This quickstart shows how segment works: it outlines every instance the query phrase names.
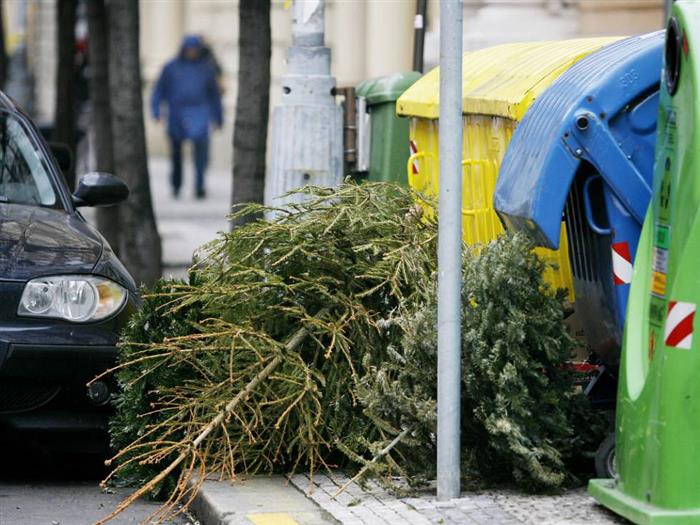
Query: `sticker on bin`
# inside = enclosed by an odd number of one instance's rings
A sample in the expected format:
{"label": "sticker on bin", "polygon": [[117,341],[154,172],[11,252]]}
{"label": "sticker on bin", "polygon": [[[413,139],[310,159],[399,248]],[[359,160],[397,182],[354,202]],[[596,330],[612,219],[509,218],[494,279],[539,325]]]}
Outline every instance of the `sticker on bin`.
{"label": "sticker on bin", "polygon": [[651,291],[652,295],[654,295],[660,298],[664,298],[666,293],[666,274],[661,272],[652,271]]}
{"label": "sticker on bin", "polygon": [[693,326],[694,318],[696,307],[694,303],[670,301],[668,306],[668,310],[664,333],[664,341],[666,346],[683,349],[690,349],[692,344]]}
{"label": "sticker on bin", "polygon": [[[410,154],[415,155],[418,151],[417,145],[415,141],[410,139],[409,144]],[[412,172],[414,175],[419,173],[419,165],[418,160],[414,158],[412,162]]]}
{"label": "sticker on bin", "polygon": [[668,270],[668,250],[657,247],[654,247],[653,258],[653,271],[661,273],[666,274]]}
{"label": "sticker on bin", "polygon": [[630,284],[632,279],[633,267],[630,253],[629,244],[625,242],[612,243],[613,272],[614,284],[618,285]]}

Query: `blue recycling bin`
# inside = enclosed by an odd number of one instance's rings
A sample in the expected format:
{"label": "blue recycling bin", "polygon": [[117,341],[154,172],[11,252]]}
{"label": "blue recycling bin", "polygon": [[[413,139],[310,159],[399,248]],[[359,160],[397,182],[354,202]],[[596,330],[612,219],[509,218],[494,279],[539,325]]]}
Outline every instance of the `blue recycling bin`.
{"label": "blue recycling bin", "polygon": [[613,368],[617,365],[634,258],[643,221],[651,195],[657,117],[664,37],[664,31],[659,31],[613,43],[581,60],[560,76],[531,107],[515,131],[501,167],[495,190],[494,206],[506,228],[527,232],[539,246],[558,249],[562,216],[566,224],[576,300],[574,308],[590,348],[602,362]]}

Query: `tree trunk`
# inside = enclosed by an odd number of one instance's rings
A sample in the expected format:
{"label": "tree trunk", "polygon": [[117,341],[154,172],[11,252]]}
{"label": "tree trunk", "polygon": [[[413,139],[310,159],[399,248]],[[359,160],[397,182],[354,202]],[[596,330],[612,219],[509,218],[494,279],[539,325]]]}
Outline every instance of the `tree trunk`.
{"label": "tree trunk", "polygon": [[0,0],[0,90],[4,90],[8,79],[8,59],[6,49],[4,26],[4,1]]}
{"label": "tree trunk", "polygon": [[75,32],[77,0],[58,0],[57,5],[57,54],[56,100],[55,111],[54,128],[51,138],[52,142],[60,142],[64,144],[70,149],[73,160],[72,167],[64,173],[69,187],[72,191],[75,186],[76,132],[76,124],[75,103],[76,99],[75,84],[76,71],[75,62]]}
{"label": "tree trunk", "polygon": [[[250,202],[262,203],[264,198],[265,164],[269,105],[271,40],[270,13],[270,0],[241,0],[239,6],[239,58],[238,87],[233,144],[233,172],[232,205]],[[233,222],[232,228],[252,218],[244,218]]]}
{"label": "tree trunk", "polygon": [[[107,9],[104,0],[91,0],[87,5],[87,17],[89,33],[89,43],[88,47],[89,57],[90,85],[90,132],[92,136],[97,171],[114,173],[113,148],[113,140],[112,136],[109,81],[109,46]],[[118,254],[119,242],[119,206],[113,206],[104,208],[97,208],[96,213],[98,229],[106,239],[114,251]]]}
{"label": "tree trunk", "polygon": [[114,166],[116,174],[123,178],[131,192],[127,201],[121,205],[119,216],[120,240],[119,245],[120,257],[137,282],[152,285],[161,275],[161,246],[152,205],[149,178],[143,114],[139,48],[139,11],[138,0],[109,0],[109,49],[114,51],[109,54],[109,78],[112,121]]}

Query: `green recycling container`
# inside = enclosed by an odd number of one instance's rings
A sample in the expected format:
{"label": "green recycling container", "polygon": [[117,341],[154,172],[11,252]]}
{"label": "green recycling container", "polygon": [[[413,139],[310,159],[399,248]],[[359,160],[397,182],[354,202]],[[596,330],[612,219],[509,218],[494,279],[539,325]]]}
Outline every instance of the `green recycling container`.
{"label": "green recycling container", "polygon": [[700,302],[700,280],[698,270],[700,253],[700,74],[700,1],[678,1],[674,3],[667,29],[664,66],[661,85],[654,174],[654,192],[639,241],[628,305],[618,389],[616,435],[616,476],[609,480],[591,480],[589,493],[602,504],[637,524],[648,525],[700,525],[700,336],[694,336],[697,306]]}
{"label": "green recycling container", "polygon": [[[362,99],[369,117],[369,165],[354,174],[356,179],[377,182],[397,182],[407,186],[406,164],[411,153],[409,145],[409,120],[396,116],[396,100],[423,75],[417,72],[404,72],[378,78],[365,80],[355,88],[358,101]],[[358,121],[358,127],[363,124]],[[358,103],[358,108],[363,106]]]}

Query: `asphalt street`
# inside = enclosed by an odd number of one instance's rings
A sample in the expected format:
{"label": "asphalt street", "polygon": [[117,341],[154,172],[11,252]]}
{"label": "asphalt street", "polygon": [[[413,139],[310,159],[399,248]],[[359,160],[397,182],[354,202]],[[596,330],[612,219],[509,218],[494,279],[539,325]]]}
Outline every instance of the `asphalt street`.
{"label": "asphalt street", "polygon": [[[109,514],[123,498],[134,489],[120,488],[101,490],[98,483],[106,474],[102,457],[77,453],[51,452],[35,443],[19,442],[15,440],[4,440],[0,454],[0,525],[89,525]],[[109,523],[116,525],[137,524],[143,522],[158,507],[157,503],[140,500]],[[194,520],[186,515],[174,521],[166,522],[172,525],[195,524]]]}

